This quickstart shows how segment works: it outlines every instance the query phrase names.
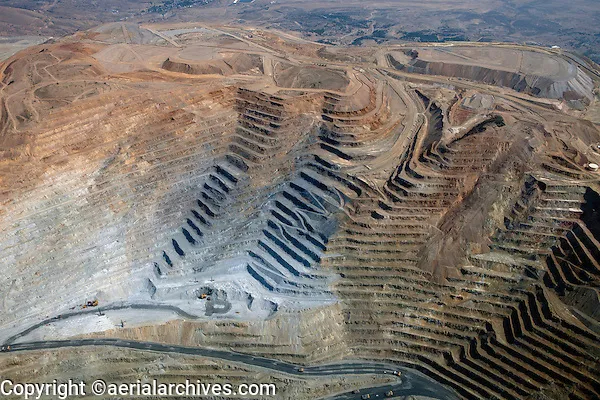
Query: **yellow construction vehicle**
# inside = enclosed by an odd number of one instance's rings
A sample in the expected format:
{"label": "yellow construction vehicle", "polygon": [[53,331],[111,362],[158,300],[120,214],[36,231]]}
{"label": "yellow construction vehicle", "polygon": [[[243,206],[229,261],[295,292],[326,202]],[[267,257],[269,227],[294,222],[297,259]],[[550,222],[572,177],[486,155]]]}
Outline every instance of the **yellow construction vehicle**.
{"label": "yellow construction vehicle", "polygon": [[95,307],[99,305],[99,301],[96,299],[97,300],[89,301],[88,301],[81,306],[82,309],[85,309],[89,307]]}

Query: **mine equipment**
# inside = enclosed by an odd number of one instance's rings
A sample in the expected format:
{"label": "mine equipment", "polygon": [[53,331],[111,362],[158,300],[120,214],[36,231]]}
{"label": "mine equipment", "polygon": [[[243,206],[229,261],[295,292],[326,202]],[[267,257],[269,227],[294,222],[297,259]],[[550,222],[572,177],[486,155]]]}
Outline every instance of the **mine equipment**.
{"label": "mine equipment", "polygon": [[84,309],[88,307],[94,307],[98,306],[99,302],[97,299],[92,301],[88,301],[81,307]]}

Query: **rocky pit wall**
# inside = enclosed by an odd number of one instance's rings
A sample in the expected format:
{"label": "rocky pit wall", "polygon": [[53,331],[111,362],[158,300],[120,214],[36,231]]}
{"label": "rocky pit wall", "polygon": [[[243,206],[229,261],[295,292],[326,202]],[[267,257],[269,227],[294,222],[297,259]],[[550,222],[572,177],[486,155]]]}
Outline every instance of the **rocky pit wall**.
{"label": "rocky pit wall", "polygon": [[[148,62],[140,72],[109,75],[92,55],[110,44],[90,42],[46,45],[3,63],[0,126],[2,134],[0,240],[3,267],[0,326],[6,338],[38,323],[40,328],[15,339],[15,345],[37,337],[103,336],[222,348],[305,363],[354,358],[380,361],[414,368],[453,388],[461,398],[525,398],[553,390],[578,400],[600,396],[598,318],[581,300],[596,296],[600,280],[598,216],[598,177],[585,165],[600,161],[598,128],[572,115],[490,86],[456,81],[432,84],[390,69],[348,65],[344,73],[351,82],[335,91],[316,88],[278,88],[272,76],[206,76],[167,71]],[[468,125],[459,127],[449,124],[448,111],[464,87],[494,96]],[[98,298],[101,308],[81,309],[84,301]],[[79,82],[76,86],[62,85],[69,75]],[[53,84],[62,90],[40,89]]]}

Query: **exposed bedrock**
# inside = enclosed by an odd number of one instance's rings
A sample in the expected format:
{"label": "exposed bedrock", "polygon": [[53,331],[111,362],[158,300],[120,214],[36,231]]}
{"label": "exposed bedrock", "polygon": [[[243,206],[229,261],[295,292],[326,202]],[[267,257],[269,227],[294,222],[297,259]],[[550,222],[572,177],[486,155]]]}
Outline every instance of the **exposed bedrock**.
{"label": "exposed bedrock", "polygon": [[[295,143],[284,133],[293,125],[302,129],[302,121],[294,113],[294,106],[280,98],[246,90],[239,90],[237,94],[238,125],[230,140],[227,155],[217,160],[206,176],[182,221],[181,229],[174,234],[155,262],[156,277],[153,281],[157,288],[154,300],[188,300],[188,307],[212,307],[206,313],[215,314],[212,305],[217,299],[213,293],[209,302],[200,301],[193,285],[181,285],[186,279],[205,280],[210,277],[210,287],[227,294],[229,298],[220,300],[225,305],[234,301],[248,313],[266,317],[283,307],[302,308],[313,302],[322,303],[334,299],[329,287],[335,276],[321,270],[319,264],[329,238],[337,229],[338,219],[350,205],[351,196],[357,196],[360,189],[345,187],[343,178],[335,171],[335,167],[310,153],[310,133]],[[290,163],[286,154],[291,151],[303,155]],[[277,169],[280,173],[276,179],[268,179]]]}
{"label": "exposed bedrock", "polygon": [[561,76],[547,76],[493,68],[477,65],[460,64],[448,62],[441,62],[418,59],[413,60],[407,63],[402,63],[395,59],[391,54],[389,58],[392,65],[397,69],[413,73],[461,78],[492,85],[505,87],[539,97],[554,99],[563,99],[569,101],[584,101],[587,105],[593,98],[594,85],[592,79],[583,71],[572,63],[566,66],[567,72]]}
{"label": "exposed bedrock", "polygon": [[[587,280],[579,283],[582,290],[598,290],[594,279],[600,272],[592,261],[594,244],[569,233],[587,203],[585,185],[564,182],[570,179],[583,179],[585,174],[570,157],[577,157],[578,151],[564,144],[562,156],[545,161],[540,160],[539,146],[545,135],[534,126],[519,123],[509,126],[496,117],[479,125],[466,134],[442,144],[437,128],[438,112],[426,96],[422,94],[423,107],[429,118],[429,130],[423,129],[409,139],[397,167],[385,182],[382,195],[377,202],[365,203],[344,222],[327,247],[332,256],[324,260],[325,266],[339,272],[342,278],[334,285],[346,313],[347,339],[357,354],[408,363],[452,386],[465,398],[525,399],[543,387],[572,398],[597,398],[600,388],[600,379],[596,373],[599,348],[593,314],[574,318],[572,309],[560,300],[556,276],[568,266]],[[557,244],[580,262],[585,261],[587,275],[581,275],[580,267],[568,263],[560,270],[545,265],[552,244]]]}
{"label": "exposed bedrock", "polygon": [[[109,45],[97,43],[86,48],[45,45],[30,54],[31,62],[1,65],[7,78],[1,90],[0,240],[0,334],[21,343],[32,339],[107,336],[227,349],[307,364],[355,358],[411,367],[448,386],[464,399],[532,399],[551,393],[554,399],[584,400],[600,398],[598,292],[600,284],[599,181],[593,163],[600,163],[600,131],[573,112],[546,108],[543,101],[468,81],[468,92],[459,92],[459,81],[416,77],[364,65],[313,65],[308,52],[277,67],[281,54],[265,55],[268,73],[237,76],[232,66],[196,71],[208,76],[190,76],[187,66],[118,73],[103,71],[101,59],[89,56]],[[579,87],[570,81],[580,74],[559,61],[548,66],[506,57],[507,66],[489,61],[474,68],[476,52],[439,49],[431,61],[422,49],[413,66],[429,73],[461,74],[543,95],[569,96],[555,82],[564,82],[584,100],[586,81]],[[159,50],[161,61],[179,48],[137,49],[139,57]],[[281,44],[274,40],[260,45],[266,54]],[[99,299],[99,309],[84,302]]]}

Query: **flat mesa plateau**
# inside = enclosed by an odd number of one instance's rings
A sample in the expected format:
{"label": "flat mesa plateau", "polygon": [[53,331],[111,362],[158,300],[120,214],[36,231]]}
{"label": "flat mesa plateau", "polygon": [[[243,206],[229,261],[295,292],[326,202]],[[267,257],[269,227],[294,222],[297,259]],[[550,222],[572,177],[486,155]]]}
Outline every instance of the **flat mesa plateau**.
{"label": "flat mesa plateau", "polygon": [[599,67],[565,50],[492,43],[428,44],[345,47],[319,44],[278,31],[194,24],[148,25],[113,23],[40,44],[20,42],[24,49],[0,62],[0,301],[0,375],[20,381],[80,378],[125,382],[155,378],[168,383],[189,378],[207,381],[276,382],[280,399],[345,399],[394,397],[400,399],[596,399],[600,397],[600,145]]}

